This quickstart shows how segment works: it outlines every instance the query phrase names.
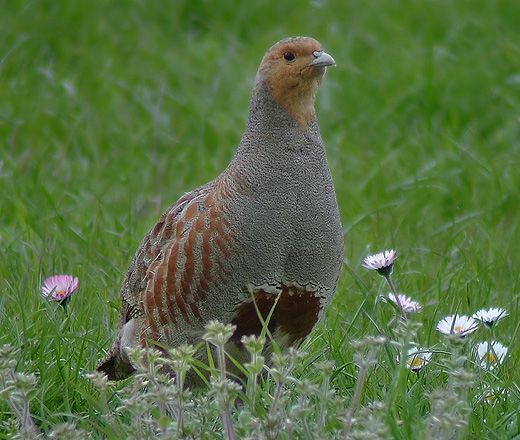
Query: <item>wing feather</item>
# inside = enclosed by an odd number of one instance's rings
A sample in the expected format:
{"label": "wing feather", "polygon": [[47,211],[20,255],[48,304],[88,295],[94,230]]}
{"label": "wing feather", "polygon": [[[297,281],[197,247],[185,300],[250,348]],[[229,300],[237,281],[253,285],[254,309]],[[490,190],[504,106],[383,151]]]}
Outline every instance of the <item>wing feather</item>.
{"label": "wing feather", "polygon": [[203,328],[205,312],[204,302],[215,283],[222,283],[230,273],[226,260],[232,251],[234,240],[230,233],[229,223],[222,209],[223,194],[219,194],[210,186],[185,195],[174,205],[165,212],[143,241],[130,267],[122,293],[123,300],[134,307],[144,319],[140,337],[140,341],[152,340],[170,342],[176,333],[175,328],[183,330],[188,326],[195,328]]}

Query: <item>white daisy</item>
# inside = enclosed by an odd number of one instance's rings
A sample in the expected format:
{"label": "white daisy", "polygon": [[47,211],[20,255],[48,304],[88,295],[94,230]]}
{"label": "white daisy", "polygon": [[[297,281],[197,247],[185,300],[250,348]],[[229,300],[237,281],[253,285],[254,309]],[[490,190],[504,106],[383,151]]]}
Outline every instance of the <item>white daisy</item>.
{"label": "white daisy", "polygon": [[508,313],[505,309],[499,308],[492,308],[488,309],[482,309],[473,314],[473,318],[479,320],[489,328],[490,328],[497,322],[508,315]]}
{"label": "white daisy", "polygon": [[484,388],[480,387],[481,392],[477,394],[477,401],[480,402],[491,405],[495,405],[500,399],[506,397],[508,393],[506,389],[493,389],[489,387]]}
{"label": "white daisy", "polygon": [[458,335],[463,337],[475,331],[478,327],[478,321],[477,321],[471,317],[463,315],[451,315],[444,318],[437,323],[436,330],[446,335]]}
{"label": "white daisy", "polygon": [[492,369],[496,367],[501,364],[505,357],[508,351],[508,348],[499,342],[495,341],[489,342],[482,342],[476,345],[475,350],[475,354],[480,365],[485,368]]}
{"label": "white daisy", "polygon": [[421,310],[422,306],[419,302],[414,301],[409,297],[405,295],[399,294],[398,293],[397,297],[391,291],[387,296],[388,299],[398,306],[401,305],[402,309],[406,312],[417,312]]}
{"label": "white daisy", "polygon": [[428,364],[431,358],[432,354],[431,352],[424,349],[420,349],[413,347],[408,350],[408,355],[406,363],[407,367],[413,371],[417,373],[425,366]]}
{"label": "white daisy", "polygon": [[392,249],[393,250],[386,250],[377,254],[369,255],[363,260],[362,266],[368,269],[375,270],[380,274],[384,276],[387,276],[391,274],[393,264],[397,256],[396,251]]}

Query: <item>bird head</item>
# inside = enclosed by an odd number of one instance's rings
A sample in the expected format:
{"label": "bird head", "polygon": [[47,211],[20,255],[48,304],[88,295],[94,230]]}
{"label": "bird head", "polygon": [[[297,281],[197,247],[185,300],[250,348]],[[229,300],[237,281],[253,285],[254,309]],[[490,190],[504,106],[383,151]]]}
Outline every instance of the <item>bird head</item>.
{"label": "bird head", "polygon": [[326,66],[336,65],[334,59],[322,50],[319,42],[309,37],[291,37],[280,41],[270,48],[264,56],[260,65],[257,75],[257,84],[266,84],[273,100],[281,106],[303,127],[308,127],[314,114],[314,100],[317,89],[324,75]]}

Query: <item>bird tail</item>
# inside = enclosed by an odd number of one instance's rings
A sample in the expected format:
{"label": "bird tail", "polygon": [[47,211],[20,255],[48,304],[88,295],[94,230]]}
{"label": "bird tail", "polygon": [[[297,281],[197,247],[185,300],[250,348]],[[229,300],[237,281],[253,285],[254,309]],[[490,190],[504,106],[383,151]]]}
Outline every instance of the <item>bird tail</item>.
{"label": "bird tail", "polygon": [[103,360],[97,366],[96,371],[103,373],[107,376],[109,380],[121,380],[130,376],[135,370],[128,358],[122,347],[128,345],[128,334],[134,334],[136,321],[131,318],[132,314],[132,308],[123,300],[121,307],[121,311],[119,327],[115,341]]}
{"label": "bird tail", "polygon": [[121,355],[120,347],[118,343],[118,340],[107,354],[104,359],[100,362],[96,368],[97,371],[106,375],[109,380],[121,380],[130,376],[135,370],[126,357]]}

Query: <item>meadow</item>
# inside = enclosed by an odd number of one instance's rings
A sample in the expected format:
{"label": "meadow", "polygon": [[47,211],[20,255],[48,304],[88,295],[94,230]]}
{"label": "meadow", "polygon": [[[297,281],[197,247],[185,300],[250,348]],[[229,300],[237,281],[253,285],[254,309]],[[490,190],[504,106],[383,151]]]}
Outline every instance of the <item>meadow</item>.
{"label": "meadow", "polygon": [[[146,370],[136,383],[100,384],[105,398],[87,377],[112,342],[118,319],[119,285],[139,242],[163,210],[185,192],[217,176],[230,160],[245,125],[252,83],[262,54],[276,41],[290,35],[313,35],[335,59],[338,66],[329,69],[315,104],[335,186],[345,233],[345,261],[337,292],[325,319],[316,327],[294,358],[279,360],[278,370],[259,381],[255,405],[243,395],[244,407],[230,405],[238,438],[289,438],[287,419],[294,421],[292,438],[500,439],[520,438],[520,351],[519,347],[520,251],[520,3],[513,0],[456,2],[446,0],[269,2],[195,1],[162,2],[48,1],[1,1],[0,78],[0,343],[15,347],[15,371],[34,375],[29,394],[31,415],[41,431],[57,438],[73,438],[54,429],[64,422],[74,423],[79,438],[146,438],[155,435],[174,439],[175,417],[152,411],[144,423],[151,431],[136,433],[128,396],[145,392],[136,385],[146,382]],[[396,309],[381,299],[390,292],[383,277],[360,266],[366,255],[391,247],[399,253],[392,274],[398,291],[423,304],[420,312],[409,314],[408,324],[398,324]],[[199,410],[185,395],[186,416],[197,414],[198,433],[185,438],[230,438],[221,424],[222,397],[213,388],[194,391]],[[503,307],[509,314],[491,329],[482,328],[463,339],[445,337],[435,329],[440,318],[457,313],[467,315],[488,307]],[[74,274],[79,280],[79,289],[71,298],[66,316],[58,304],[43,300],[39,293],[43,278],[58,273]],[[492,337],[509,348],[506,358],[491,371],[475,360],[473,346]],[[16,429],[4,374],[0,390],[0,438],[13,438]],[[396,358],[413,343],[432,351],[431,361],[416,374]],[[347,425],[361,371],[366,372],[356,415]],[[279,385],[284,395],[280,412],[269,411]]]}

